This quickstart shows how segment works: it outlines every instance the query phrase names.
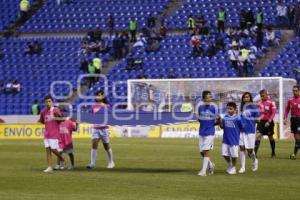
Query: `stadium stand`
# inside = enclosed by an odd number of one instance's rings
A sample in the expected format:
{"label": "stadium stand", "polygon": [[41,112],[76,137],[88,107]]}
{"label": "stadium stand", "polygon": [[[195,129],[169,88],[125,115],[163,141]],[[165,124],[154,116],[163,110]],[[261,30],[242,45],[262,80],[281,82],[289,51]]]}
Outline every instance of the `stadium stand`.
{"label": "stadium stand", "polygon": [[276,58],[261,71],[260,76],[264,77],[265,76],[269,77],[270,76],[281,76],[287,78],[295,78],[295,74],[293,73],[293,69],[295,68],[299,68],[300,64],[300,48],[299,50],[300,42],[300,38],[296,37],[289,43],[287,47],[283,48],[280,53]]}
{"label": "stadium stand", "polygon": [[18,17],[19,11],[19,0],[12,0],[8,1],[4,0],[1,0],[0,3],[0,19],[1,17],[0,24],[0,32],[2,32]]}
{"label": "stadium stand", "polygon": [[[182,6],[175,14],[171,16],[167,19],[167,23],[168,27],[173,28],[186,28],[189,15],[195,16],[204,15],[205,19],[210,26],[211,27],[215,27],[218,12],[221,7],[224,7],[228,19],[226,25],[229,26],[239,26],[239,15],[241,10],[244,9],[245,11],[252,10],[254,15],[256,14],[259,8],[261,8],[263,12],[265,18],[264,23],[268,25],[276,25],[276,10],[277,2],[270,0],[208,0],[187,0]],[[283,2],[287,5],[291,3],[296,3],[298,0],[287,0]]]}
{"label": "stadium stand", "polygon": [[[81,59],[80,47],[81,37],[53,37],[40,39],[30,38],[23,39],[17,38],[1,38],[1,41],[5,54],[4,58],[0,60],[1,66],[0,70],[1,78],[1,85],[5,88],[5,84],[18,80],[21,85],[21,92],[12,94],[0,93],[0,114],[30,114],[30,106],[35,99],[42,99],[50,90],[50,86],[53,81],[71,81],[73,88],[77,86],[76,80],[77,82],[78,75],[84,73],[79,67],[80,57]],[[32,54],[34,55],[25,54],[25,50],[28,42],[32,42],[37,41],[41,43],[42,51],[40,54]],[[63,83],[54,88],[56,96],[68,94],[69,90]],[[102,59],[111,56],[108,54],[99,54]],[[88,59],[92,59],[95,55],[95,52],[89,55]]]}
{"label": "stadium stand", "polygon": [[[210,25],[210,34],[202,34],[200,38],[203,53],[199,56],[192,56],[191,35],[184,29],[176,34],[171,34],[159,41],[158,48],[149,52],[147,48],[150,42],[146,39],[142,47],[136,47],[132,42],[133,48],[129,54],[121,59],[107,74],[108,84],[108,98],[111,103],[126,103],[127,98],[115,98],[114,89],[117,96],[127,96],[127,80],[144,77],[153,79],[162,78],[200,78],[233,77],[239,76],[239,71],[231,67],[231,63],[228,57],[228,51],[232,46],[234,38],[227,33],[219,34],[215,28],[216,16],[219,8],[224,7],[228,15],[228,26],[237,26],[239,22],[239,14],[240,8],[251,8],[256,13],[258,7],[262,7],[266,23],[272,25],[276,23],[275,9],[277,4],[272,1],[226,0],[187,0],[179,10],[167,19],[168,28],[186,28],[189,14],[198,15],[202,13]],[[1,66],[0,70],[1,76],[0,85],[4,90],[7,83],[13,83],[16,79],[21,85],[21,92],[5,94],[0,91],[0,114],[30,114],[30,105],[37,99],[42,99],[49,91],[52,80],[71,81],[73,88],[77,87],[76,81],[79,74],[85,73],[79,67],[80,61],[83,57],[89,61],[96,57],[97,53],[87,53],[82,51],[82,37],[44,37],[42,38],[1,38],[0,42],[4,57],[0,60]],[[134,1],[108,0],[101,1],[93,0],[70,0],[59,5],[54,1],[49,1],[21,27],[20,32],[34,32],[42,34],[46,32],[55,32],[62,33],[66,32],[100,30],[104,32],[109,31],[107,18],[111,15],[115,18],[115,30],[127,30],[129,18],[137,18],[139,30],[146,25],[149,15],[157,17],[165,10],[169,0]],[[259,76],[275,76],[294,77],[292,69],[299,66],[299,38],[295,38],[283,52],[261,72]],[[254,53],[256,58],[263,56],[263,50],[272,51],[272,48],[266,40],[266,36],[264,34],[262,49],[256,48],[256,36],[250,34],[240,38],[241,46],[250,49],[256,49]],[[43,50],[40,54],[26,55],[24,52],[28,42],[40,41]],[[204,54],[208,51],[210,43],[216,43],[218,38],[222,38],[224,42],[224,49],[218,49],[216,53],[209,57]],[[105,38],[111,48],[107,53],[99,54],[102,60],[113,59],[113,38]],[[92,95],[97,90],[104,89],[103,80],[97,82],[89,88],[85,95]],[[63,85],[58,85],[54,88],[56,95],[65,95],[70,91]],[[71,103],[77,105],[83,102],[90,102],[94,100],[79,99]],[[289,67],[283,67],[282,63],[290,63]],[[280,39],[281,35],[277,30],[276,38]],[[297,1],[287,0],[285,5]],[[143,43],[140,37],[137,41]],[[19,9],[18,3],[14,8]],[[11,16],[6,12],[5,17]],[[5,8],[12,8],[11,4]]]}
{"label": "stadium stand", "polygon": [[105,0],[101,1],[93,0],[77,0],[75,1],[70,1],[61,5],[57,5],[56,1],[47,1],[46,5],[23,26],[20,31],[23,32],[58,32],[79,31],[83,31],[100,29],[105,31],[108,30],[108,18],[111,14],[114,18],[115,24],[115,30],[124,30],[128,29],[128,24],[131,17],[136,18],[139,27],[145,26],[147,17],[150,13],[155,17],[159,15],[166,6],[169,0],[152,0],[148,1],[136,0],[138,1],[132,0],[125,1],[119,0]]}

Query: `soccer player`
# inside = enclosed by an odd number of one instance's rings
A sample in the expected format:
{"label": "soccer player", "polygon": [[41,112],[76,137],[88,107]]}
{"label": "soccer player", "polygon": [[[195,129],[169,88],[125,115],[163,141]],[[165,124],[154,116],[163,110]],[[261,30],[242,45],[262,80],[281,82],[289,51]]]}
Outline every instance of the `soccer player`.
{"label": "soccer player", "polygon": [[284,122],[286,125],[289,112],[290,111],[291,111],[290,126],[291,131],[294,135],[295,143],[294,152],[290,155],[290,159],[295,160],[298,150],[300,147],[300,93],[299,86],[294,86],[293,89],[293,93],[294,97],[289,100],[285,110],[284,117]]}
{"label": "soccer player", "polygon": [[236,112],[237,106],[234,102],[230,102],[228,103],[227,104],[227,113],[223,118],[221,123],[221,127],[224,131],[222,145],[222,155],[225,159],[228,164],[228,165],[226,172],[231,175],[236,174],[236,161],[238,157],[238,153],[239,141],[240,133],[242,126],[240,119]]}
{"label": "soccer player", "polygon": [[[108,163],[107,168],[111,169],[115,167],[115,165],[113,159],[113,153],[111,147],[110,149],[109,126],[107,125],[94,125],[92,129],[92,133],[91,140],[92,144],[91,155],[91,161],[89,165],[86,167],[89,169],[94,169],[96,165],[97,150],[99,141],[102,140],[103,146],[105,150],[107,153],[108,159]],[[105,96],[104,95],[103,91],[97,91],[96,94],[96,102],[92,107],[92,111],[93,113],[97,113],[99,111],[104,109],[108,109],[110,106]]]}
{"label": "soccer player", "polygon": [[200,122],[199,137],[199,147],[200,153],[203,158],[203,164],[202,168],[198,174],[200,176],[206,176],[208,172],[208,174],[213,174],[214,166],[215,166],[213,162],[211,160],[209,155],[209,151],[213,149],[213,145],[215,134],[215,127],[214,127],[218,119],[217,108],[212,102],[212,95],[210,91],[203,91],[202,94],[202,98],[203,102],[201,102],[198,108],[198,114],[197,112],[198,121]]}
{"label": "soccer player", "polygon": [[40,117],[39,122],[46,125],[45,126],[44,139],[44,144],[46,149],[47,161],[48,167],[43,171],[47,173],[54,171],[51,165],[51,152],[55,154],[61,162],[61,166],[65,166],[65,164],[66,164],[64,159],[60,154],[57,149],[59,148],[59,136],[60,138],[59,129],[59,124],[61,120],[62,116],[61,112],[58,108],[53,106],[53,100],[51,96],[46,96],[44,99],[46,107],[44,108],[40,114]]}
{"label": "soccer player", "polygon": [[257,171],[258,167],[258,161],[255,155],[254,149],[255,145],[256,122],[259,116],[259,111],[257,105],[253,104],[253,101],[252,96],[249,92],[245,92],[242,96],[241,109],[241,117],[240,115],[242,126],[242,131],[240,134],[239,144],[240,146],[240,161],[241,167],[239,171],[239,173],[245,173],[245,169],[246,157],[245,150],[247,150],[249,156],[252,160],[252,171]]}
{"label": "soccer player", "polygon": [[[71,164],[69,170],[74,170],[75,166],[74,162],[73,145],[72,136],[72,132],[76,130],[77,128],[77,123],[73,120],[69,118],[65,118],[67,119],[61,123],[60,124],[59,128],[60,128],[59,148],[58,152],[59,151],[62,156],[63,153],[67,153],[69,156]],[[64,169],[64,166],[60,166],[60,163],[58,159],[57,165],[53,168],[56,170],[60,169]]]}
{"label": "soccer player", "polygon": [[262,135],[266,135],[268,136],[272,152],[271,153],[271,158],[275,158],[276,157],[275,150],[275,141],[273,137],[274,131],[274,122],[273,120],[275,116],[277,108],[275,102],[272,101],[269,96],[266,90],[264,90],[264,89],[260,91],[260,94],[261,100],[258,105],[260,113],[259,121],[257,127],[257,131],[255,145],[255,153],[257,156],[257,154],[259,148]]}

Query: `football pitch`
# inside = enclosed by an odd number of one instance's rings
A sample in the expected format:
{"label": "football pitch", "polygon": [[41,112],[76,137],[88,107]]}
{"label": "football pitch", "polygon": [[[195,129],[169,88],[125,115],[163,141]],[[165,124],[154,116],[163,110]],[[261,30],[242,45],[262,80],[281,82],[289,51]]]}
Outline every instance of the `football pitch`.
{"label": "football pitch", "polygon": [[90,155],[90,144],[88,139],[74,140],[75,150],[76,170],[71,172],[67,170],[46,174],[41,171],[46,168],[45,154],[42,140],[0,140],[0,200],[15,199],[37,199],[41,200],[56,199],[82,200],[87,199],[108,199],[125,200],[129,199],[194,200],[235,200],[247,199],[251,200],[288,199],[298,199],[300,186],[300,159],[291,161],[288,157],[294,145],[293,141],[279,141],[276,146],[277,158],[271,160],[268,140],[262,142],[259,154],[259,170],[255,173],[251,171],[251,162],[247,157],[245,174],[229,175],[225,174],[226,164],[220,154],[220,140],[216,140],[212,158],[216,165],[215,175],[204,177],[197,176],[201,163],[198,152],[198,139],[144,139],[112,138],[111,143],[117,168],[111,169],[106,169],[107,157],[102,147],[98,149],[97,168],[89,171],[84,167],[89,163]]}

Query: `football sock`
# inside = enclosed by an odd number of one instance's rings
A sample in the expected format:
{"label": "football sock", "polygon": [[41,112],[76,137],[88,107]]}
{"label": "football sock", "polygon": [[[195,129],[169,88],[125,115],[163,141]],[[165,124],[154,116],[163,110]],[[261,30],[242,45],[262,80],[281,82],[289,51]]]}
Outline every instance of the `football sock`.
{"label": "football sock", "polygon": [[260,145],[260,140],[256,140],[255,143],[255,148],[254,152],[255,150],[255,154],[256,156]]}
{"label": "football sock", "polygon": [[253,162],[256,160],[256,156],[254,152],[254,150],[251,155],[250,153],[250,156]]}
{"label": "football sock", "polygon": [[202,171],[206,173],[207,167],[210,161],[209,157],[205,157],[204,156],[203,161]]}
{"label": "football sock", "polygon": [[113,160],[113,153],[111,148],[105,152],[107,152],[109,162],[112,162]]}
{"label": "football sock", "polygon": [[240,151],[240,162],[241,168],[245,168],[245,162],[246,158],[245,151]]}
{"label": "football sock", "polygon": [[275,140],[270,140],[270,143],[272,151],[272,155],[275,154]]}
{"label": "football sock", "polygon": [[93,166],[97,165],[96,164],[97,150],[98,149],[92,149],[91,152],[91,163],[89,163]]}
{"label": "football sock", "polygon": [[298,151],[300,147],[300,141],[296,141],[295,144],[294,153],[296,157]]}

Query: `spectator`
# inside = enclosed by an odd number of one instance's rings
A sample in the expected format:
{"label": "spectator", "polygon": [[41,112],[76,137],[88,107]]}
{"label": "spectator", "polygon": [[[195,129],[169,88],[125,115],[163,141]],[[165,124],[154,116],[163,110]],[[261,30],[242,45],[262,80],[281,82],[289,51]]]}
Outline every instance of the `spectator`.
{"label": "spectator", "polygon": [[277,14],[277,20],[278,26],[282,28],[283,27],[286,25],[287,17],[287,8],[283,2],[281,1],[283,0],[278,0],[278,4],[276,8]]}
{"label": "spectator", "polygon": [[19,93],[21,90],[21,85],[17,80],[13,82],[12,85],[12,92],[15,93]]}
{"label": "spectator", "polygon": [[250,30],[253,25],[254,25],[255,21],[253,13],[251,9],[249,7],[247,14],[246,12],[246,17],[247,29]]}
{"label": "spectator", "polygon": [[109,15],[108,22],[109,33],[110,37],[113,35],[114,27],[115,26],[114,17],[111,15]]}
{"label": "spectator", "polygon": [[41,43],[37,41],[33,42],[29,42],[28,41],[27,46],[25,50],[25,54],[33,55],[34,54],[40,54],[42,50]]}
{"label": "spectator", "polygon": [[298,25],[298,23],[300,20],[300,3],[298,3],[295,7],[294,23],[296,25]]}
{"label": "spectator", "polygon": [[256,24],[258,29],[262,29],[263,25],[264,19],[262,11],[261,7],[260,9],[259,7],[258,12],[256,16]]}
{"label": "spectator", "polygon": [[298,37],[300,37],[300,20],[298,20],[297,24],[296,22],[295,31],[295,35]]}
{"label": "spectator", "polygon": [[40,42],[36,41],[33,43],[33,52],[37,54],[40,54],[42,51],[42,47]]}
{"label": "spectator", "polygon": [[257,48],[262,49],[263,41],[264,37],[264,33],[262,29],[257,29],[256,40],[256,44]]}
{"label": "spectator", "polygon": [[95,74],[101,74],[102,68],[102,61],[99,57],[99,55],[95,55],[97,56],[93,59],[93,65],[95,68]]}
{"label": "spectator", "polygon": [[215,42],[210,41],[208,47],[208,48],[205,54],[207,56],[210,58],[217,54],[218,49],[217,48],[215,44],[213,43]]}
{"label": "spectator", "polygon": [[135,49],[142,48],[145,46],[147,42],[146,39],[143,34],[140,34],[138,39],[134,44],[133,46]]}
{"label": "spectator", "polygon": [[34,54],[34,44],[31,42],[27,42],[27,46],[25,50],[25,54],[29,54],[30,55]]}
{"label": "spectator", "polygon": [[203,52],[203,49],[201,48],[200,37],[199,35],[193,35],[191,38],[190,43],[192,47],[192,52],[191,56],[194,57],[200,56]]}
{"label": "spectator", "polygon": [[223,7],[222,6],[219,10],[218,17],[217,16],[218,22],[218,30],[220,34],[221,32],[224,33],[225,31],[225,25],[227,16],[226,15],[225,11]]}
{"label": "spectator", "polygon": [[239,16],[240,22],[240,29],[242,30],[246,29],[247,25],[246,18],[247,13],[246,12],[244,9],[242,9]]}
{"label": "spectator", "polygon": [[0,60],[4,58],[5,55],[2,49],[0,49]]}
{"label": "spectator", "polygon": [[82,58],[80,61],[80,68],[84,73],[88,73],[89,72],[88,67],[89,63],[88,62],[85,58]]}
{"label": "spectator", "polygon": [[129,54],[126,61],[127,61],[127,64],[126,69],[129,70],[142,69],[143,67],[143,59],[141,58],[135,58],[132,53],[129,53]]}
{"label": "spectator", "polygon": [[129,51],[129,45],[130,39],[128,33],[125,31],[123,31],[121,35],[121,41],[122,51],[122,55],[127,55]]}
{"label": "spectator", "polygon": [[293,29],[292,28],[294,27],[295,23],[294,24],[296,10],[295,6],[292,4],[291,3],[288,7],[287,14],[288,14],[289,24],[289,28]]}
{"label": "spectator", "polygon": [[39,115],[40,113],[40,106],[38,102],[38,100],[35,100],[31,108],[32,114],[35,115]]}
{"label": "spectator", "polygon": [[166,26],[162,24],[160,27],[160,36],[162,39],[166,37],[167,35],[167,30]]}
{"label": "spectator", "polygon": [[199,30],[199,34],[202,35],[208,35],[209,33],[209,29],[206,25],[206,22],[203,15],[201,15],[198,17],[197,24],[196,22],[197,27]]}
{"label": "spectator", "polygon": [[121,38],[120,38],[118,33],[116,33],[114,38],[112,42],[113,54],[113,58],[116,59],[121,59],[122,55],[122,43]]}
{"label": "spectator", "polygon": [[29,0],[21,0],[20,3],[20,18],[23,23],[27,18],[28,16],[28,12],[30,8],[30,4]]}
{"label": "spectator", "polygon": [[188,29],[194,31],[195,27],[196,29],[195,18],[194,20],[193,16],[190,15],[188,19]]}
{"label": "spectator", "polygon": [[156,18],[151,14],[150,14],[147,19],[147,27],[151,29],[155,27],[156,23]]}
{"label": "spectator", "polygon": [[235,69],[238,69],[238,58],[239,54],[238,45],[236,42],[235,44],[233,44],[231,49],[228,52],[229,59],[231,62],[231,67]]}
{"label": "spectator", "polygon": [[272,46],[274,46],[276,44],[278,47],[279,45],[279,39],[275,37],[275,33],[273,29],[270,27],[268,27],[266,31],[266,40],[267,40],[269,45]]}
{"label": "spectator", "polygon": [[[88,71],[90,75],[94,75],[96,70],[94,64],[93,66],[93,61],[90,61],[89,65],[88,66]],[[95,83],[97,79],[97,77],[90,77],[88,78],[89,84],[89,88],[91,88]]]}
{"label": "spectator", "polygon": [[218,50],[222,50],[222,52],[225,48],[225,46],[224,37],[221,35],[219,35],[216,40],[216,47]]}
{"label": "spectator", "polygon": [[5,83],[1,81],[0,84],[0,94],[3,93],[5,93]]}
{"label": "spectator", "polygon": [[5,84],[4,93],[13,93],[13,83],[12,82],[8,82]]}
{"label": "spectator", "polygon": [[145,51],[148,52],[157,52],[159,50],[160,46],[159,41],[155,39],[149,38],[147,42],[147,45]]}
{"label": "spectator", "polygon": [[136,42],[137,39],[136,38],[137,24],[136,20],[133,18],[131,18],[129,22],[129,28],[131,35],[131,42]]}

